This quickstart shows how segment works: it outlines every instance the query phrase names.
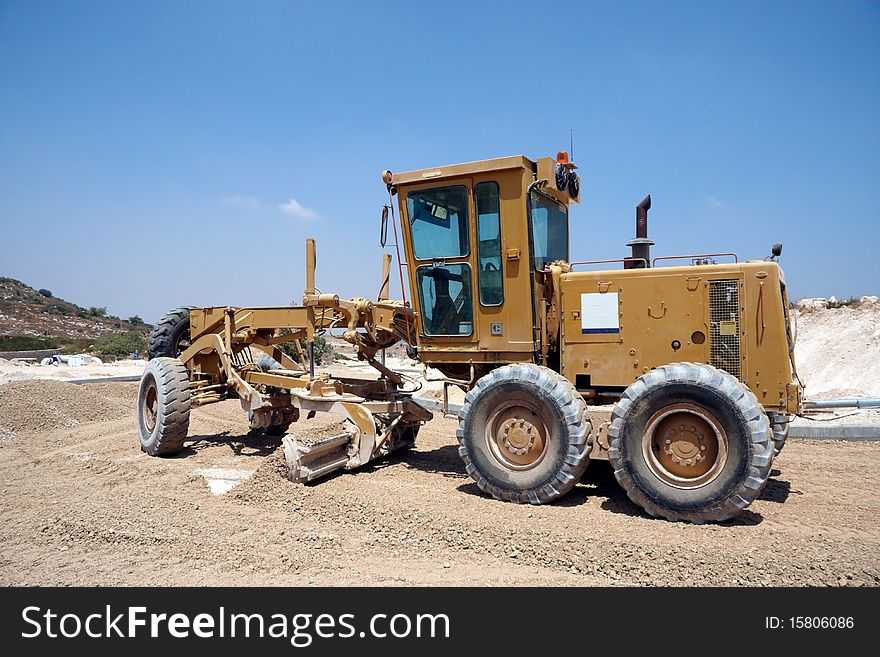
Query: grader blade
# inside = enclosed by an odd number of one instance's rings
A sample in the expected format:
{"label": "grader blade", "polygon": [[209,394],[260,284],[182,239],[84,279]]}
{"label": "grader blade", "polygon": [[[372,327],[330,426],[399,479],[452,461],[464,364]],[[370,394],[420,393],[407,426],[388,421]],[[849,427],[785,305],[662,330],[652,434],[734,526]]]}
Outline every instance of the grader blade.
{"label": "grader blade", "polygon": [[287,477],[292,481],[298,483],[305,483],[329,474],[337,470],[345,468],[349,461],[349,451],[354,435],[346,432],[309,446],[303,446],[290,436],[284,436],[282,443],[288,468]]}

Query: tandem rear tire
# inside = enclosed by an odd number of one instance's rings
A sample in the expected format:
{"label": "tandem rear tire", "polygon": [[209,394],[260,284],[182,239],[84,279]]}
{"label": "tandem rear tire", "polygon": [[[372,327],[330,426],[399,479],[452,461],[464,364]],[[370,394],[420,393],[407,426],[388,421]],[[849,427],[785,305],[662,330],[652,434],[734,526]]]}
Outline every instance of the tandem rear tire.
{"label": "tandem rear tire", "polygon": [[139,438],[142,451],[152,456],[166,456],[180,451],[187,436],[191,405],[191,401],[188,370],[178,358],[158,357],[148,362],[140,383],[137,406]]}
{"label": "tandem rear tire", "polygon": [[626,389],[614,409],[609,430],[610,447],[609,456],[616,478],[631,500],[653,516],[673,521],[686,521],[699,524],[726,520],[735,516],[757,499],[768,479],[773,458],[773,444],[770,423],[755,395],[729,373],[704,364],[678,363],[657,368],[642,376]]}
{"label": "tandem rear tire", "polygon": [[459,417],[458,439],[459,453],[465,464],[467,473],[475,480],[479,488],[496,499],[520,503],[540,504],[556,500],[574,487],[587,467],[591,445],[591,425],[583,399],[568,380],[548,368],[530,364],[514,364],[498,368],[481,378],[467,395]]}
{"label": "tandem rear tire", "polygon": [[790,424],[788,415],[778,413],[768,413],[768,418],[770,422],[772,433],[772,438],[774,445],[774,456],[778,455],[782,450],[788,437]]}

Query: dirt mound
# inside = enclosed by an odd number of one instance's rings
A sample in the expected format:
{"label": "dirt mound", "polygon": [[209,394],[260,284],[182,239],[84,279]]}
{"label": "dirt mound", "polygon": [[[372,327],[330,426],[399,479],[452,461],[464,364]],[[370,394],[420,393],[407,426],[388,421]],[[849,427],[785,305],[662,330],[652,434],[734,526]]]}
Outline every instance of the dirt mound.
{"label": "dirt mound", "polygon": [[855,301],[841,302],[831,299],[804,299],[795,304],[797,327],[796,360],[799,374],[806,387],[807,398],[822,398],[863,396],[880,397],[880,300],[873,296],[867,296]]}
{"label": "dirt mound", "polygon": [[118,385],[108,384],[77,385],[49,380],[31,380],[0,385],[0,429],[13,433],[46,431],[88,423],[116,419],[130,414],[135,409],[135,399],[128,390],[121,390]]}

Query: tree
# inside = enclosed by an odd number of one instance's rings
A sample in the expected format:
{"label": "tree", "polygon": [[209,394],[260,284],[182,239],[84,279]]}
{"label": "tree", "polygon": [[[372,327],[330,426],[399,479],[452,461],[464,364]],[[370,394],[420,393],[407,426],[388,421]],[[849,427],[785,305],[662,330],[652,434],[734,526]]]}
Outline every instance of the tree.
{"label": "tree", "polygon": [[45,297],[49,298],[53,297],[53,293],[49,290],[45,288],[42,288],[38,290],[39,294]]}
{"label": "tree", "polygon": [[135,325],[141,325],[145,324],[141,317],[135,315],[130,317],[129,317],[127,321],[132,324]]}

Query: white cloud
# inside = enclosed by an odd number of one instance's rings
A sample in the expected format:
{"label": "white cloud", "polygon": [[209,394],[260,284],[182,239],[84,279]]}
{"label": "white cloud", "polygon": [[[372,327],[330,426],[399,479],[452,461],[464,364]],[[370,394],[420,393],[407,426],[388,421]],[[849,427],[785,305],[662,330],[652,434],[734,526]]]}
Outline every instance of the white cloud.
{"label": "white cloud", "polygon": [[298,219],[307,220],[317,219],[319,216],[318,212],[310,208],[305,207],[296,200],[291,198],[289,201],[278,205],[278,209],[283,213]]}
{"label": "white cloud", "polygon": [[724,203],[717,198],[713,196],[706,196],[705,199],[706,203],[713,207],[713,208],[720,209],[724,207]]}
{"label": "white cloud", "polygon": [[258,210],[263,206],[263,202],[257,197],[245,195],[232,195],[234,196],[224,197],[219,200],[224,205],[246,210]]}

